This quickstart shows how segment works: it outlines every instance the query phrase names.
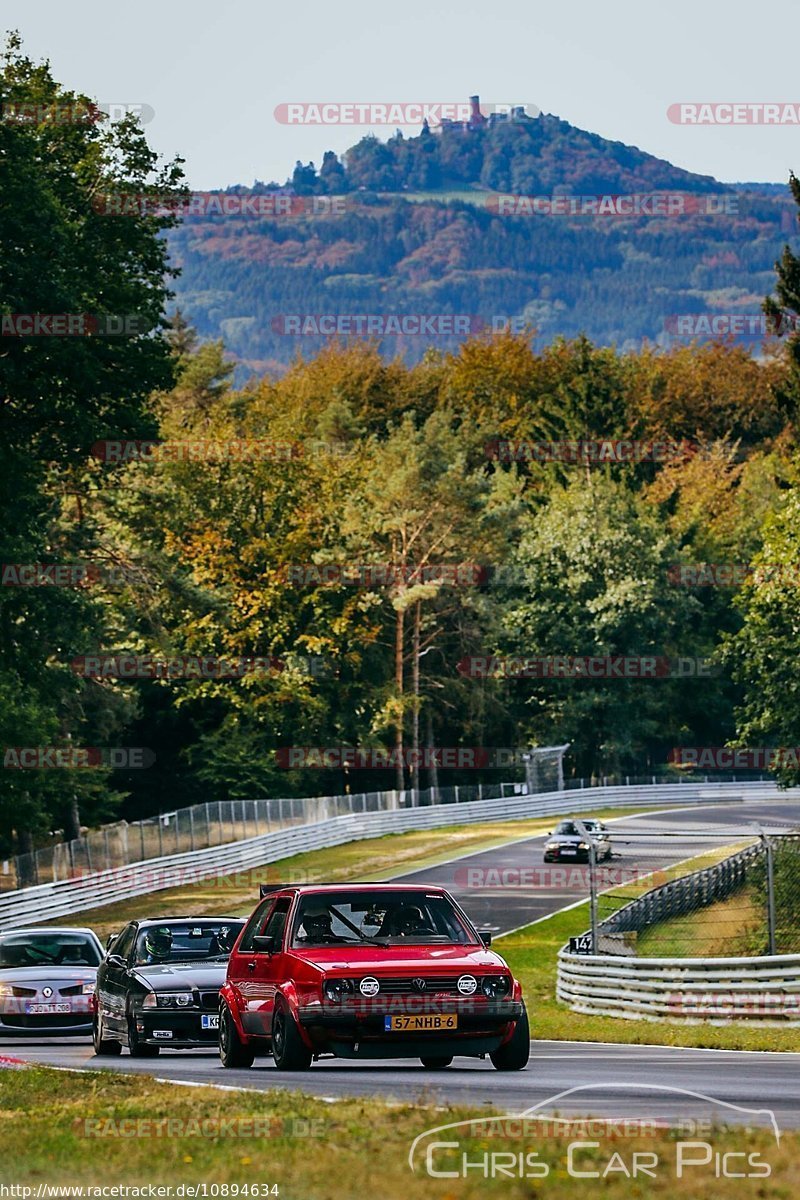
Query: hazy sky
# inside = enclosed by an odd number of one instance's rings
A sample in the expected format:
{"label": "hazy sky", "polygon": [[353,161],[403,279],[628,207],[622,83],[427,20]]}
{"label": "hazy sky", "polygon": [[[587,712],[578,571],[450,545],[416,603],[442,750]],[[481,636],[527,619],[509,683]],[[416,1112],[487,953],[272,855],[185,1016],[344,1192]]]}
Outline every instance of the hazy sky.
{"label": "hazy sky", "polygon": [[[374,0],[319,0],[168,3],[142,0],[131,6],[39,0],[35,5],[6,10],[4,28],[20,28],[29,56],[50,58],[56,78],[102,102],[143,103],[156,110],[147,127],[149,141],[163,156],[183,155],[190,185],[197,189],[286,178],[298,158],[319,165],[324,149],[344,150],[368,128],[281,126],[272,114],[279,103],[336,101],[453,102],[478,91],[485,100],[534,104],[588,130],[639,147],[683,167],[725,180],[785,181],[790,167],[800,171],[800,127],[728,126],[686,127],[667,120],[668,105],[682,101],[723,102],[757,101],[800,104],[796,64],[800,15],[799,0],[773,0],[759,5],[739,0],[677,0],[653,6],[638,0],[504,0],[457,0],[453,4],[405,2],[397,7]],[[372,130],[384,139],[393,129],[377,126]]]}

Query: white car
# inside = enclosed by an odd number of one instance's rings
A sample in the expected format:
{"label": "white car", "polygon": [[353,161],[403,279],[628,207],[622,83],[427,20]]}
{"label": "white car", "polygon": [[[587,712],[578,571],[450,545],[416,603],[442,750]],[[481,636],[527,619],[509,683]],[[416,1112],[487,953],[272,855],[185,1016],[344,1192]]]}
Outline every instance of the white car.
{"label": "white car", "polygon": [[86,928],[44,928],[40,927],[0,932],[0,1035],[18,1037],[38,1037],[92,1035],[92,1007],[97,969],[103,956],[103,950],[95,932]]}

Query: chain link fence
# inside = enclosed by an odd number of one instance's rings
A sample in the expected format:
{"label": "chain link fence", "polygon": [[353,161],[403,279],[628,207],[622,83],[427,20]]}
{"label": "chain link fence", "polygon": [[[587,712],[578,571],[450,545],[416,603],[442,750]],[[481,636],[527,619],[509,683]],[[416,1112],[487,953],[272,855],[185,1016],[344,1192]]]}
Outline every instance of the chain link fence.
{"label": "chain link fence", "polygon": [[[109,824],[70,842],[56,841],[33,852],[0,861],[0,894],[26,887],[65,880],[154,858],[225,844],[298,825],[361,812],[379,812],[405,807],[496,799],[516,794],[540,794],[556,790],[575,791],[601,786],[640,786],[660,783],[737,782],[735,773],[716,772],[711,776],[670,770],[642,775],[607,775],[581,779],[563,779],[563,746],[537,750],[526,764],[526,779],[494,784],[481,783],[408,791],[385,790],[321,797],[215,801],[159,814],[146,820]],[[747,782],[773,781],[769,774],[747,772]]]}
{"label": "chain link fence", "polygon": [[419,792],[388,790],[309,798],[280,798],[205,803],[161,814],[146,820],[109,825],[69,842],[61,842],[0,862],[0,893],[31,886],[70,879],[147,860],[239,841],[275,831],[347,815],[379,812],[425,804],[453,804],[483,799],[497,799],[527,791],[524,782],[485,784],[437,788]]}
{"label": "chain link fence", "polygon": [[656,958],[714,958],[800,953],[800,831],[784,832],[765,830],[760,833],[720,829],[641,832],[609,828],[591,831],[578,821],[574,826],[583,831],[576,856],[583,857],[591,926],[571,947],[579,953]]}

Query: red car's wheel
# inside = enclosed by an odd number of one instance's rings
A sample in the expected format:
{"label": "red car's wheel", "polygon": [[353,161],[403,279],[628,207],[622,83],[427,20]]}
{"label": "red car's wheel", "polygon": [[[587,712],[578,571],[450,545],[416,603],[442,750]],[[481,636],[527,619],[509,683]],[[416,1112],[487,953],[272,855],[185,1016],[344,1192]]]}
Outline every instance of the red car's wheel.
{"label": "red car's wheel", "polygon": [[226,1068],[247,1068],[253,1065],[255,1054],[251,1047],[242,1043],[230,1012],[227,1005],[221,1005],[219,1032],[219,1050],[222,1066]]}
{"label": "red car's wheel", "polygon": [[510,1040],[495,1051],[490,1053],[490,1058],[495,1068],[499,1070],[521,1070],[527,1065],[530,1055],[530,1036],[528,1016],[525,1008],[517,1020],[514,1032]]}
{"label": "red car's wheel", "polygon": [[283,1070],[304,1070],[310,1066],[312,1059],[312,1051],[306,1046],[301,1037],[295,1021],[284,1000],[279,997],[276,1001],[273,1017],[271,1038],[273,1059],[277,1068]]}

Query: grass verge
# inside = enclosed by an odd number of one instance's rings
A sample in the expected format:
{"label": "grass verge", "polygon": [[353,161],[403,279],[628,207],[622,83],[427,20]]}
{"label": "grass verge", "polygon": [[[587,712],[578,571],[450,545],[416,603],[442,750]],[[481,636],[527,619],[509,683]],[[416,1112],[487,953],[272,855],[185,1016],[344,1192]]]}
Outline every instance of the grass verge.
{"label": "grass verge", "polygon": [[[580,1150],[574,1169],[599,1172],[595,1188],[611,1199],[634,1196],[691,1198],[700,1195],[771,1198],[796,1194],[800,1188],[800,1134],[784,1133],[779,1147],[771,1130],[718,1130],[703,1135],[716,1152],[746,1151],[768,1166],[770,1177],[718,1179],[713,1164],[689,1168],[677,1179],[678,1135],[665,1129],[628,1137],[577,1134],[553,1136],[550,1122],[544,1137],[528,1127],[523,1138],[498,1137],[498,1125],[448,1131],[437,1136],[459,1142],[456,1151],[438,1151],[431,1163],[437,1171],[459,1170],[462,1152],[472,1164],[493,1153],[503,1153],[505,1170],[492,1179],[473,1167],[464,1178],[434,1178],[426,1172],[423,1152],[413,1175],[407,1159],[413,1139],[430,1128],[474,1117],[488,1118],[486,1109],[435,1108],[426,1100],[393,1106],[373,1099],[341,1100],[335,1106],[298,1093],[179,1088],[143,1076],[61,1072],[39,1067],[0,1073],[0,1182],[31,1188],[35,1198],[39,1184],[84,1188],[141,1187],[170,1185],[172,1197],[195,1193],[200,1196],[278,1196],[283,1200],[345,1200],[378,1192],[384,1200],[475,1200],[485,1196],[524,1200],[545,1191],[554,1200],[586,1196],[586,1178],[571,1177],[567,1169],[569,1141],[590,1136],[596,1148]],[[632,1182],[619,1165],[620,1158],[630,1166],[634,1150],[659,1156],[655,1177]],[[517,1162],[520,1153],[537,1153],[537,1171],[547,1178],[519,1178],[519,1168],[509,1171],[509,1155]]]}

